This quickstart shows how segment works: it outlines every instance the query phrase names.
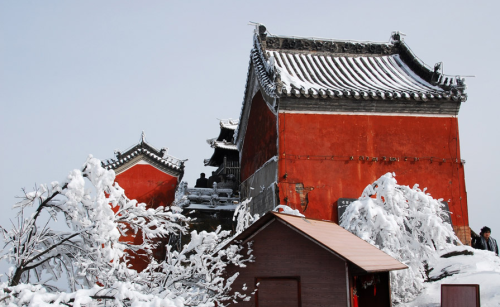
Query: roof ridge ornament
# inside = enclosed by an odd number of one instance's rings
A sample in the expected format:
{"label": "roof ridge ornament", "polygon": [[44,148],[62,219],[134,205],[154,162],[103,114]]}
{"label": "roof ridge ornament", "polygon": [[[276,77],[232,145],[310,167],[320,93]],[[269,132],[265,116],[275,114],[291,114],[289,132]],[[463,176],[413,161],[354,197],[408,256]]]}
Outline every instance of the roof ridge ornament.
{"label": "roof ridge ornament", "polygon": [[168,152],[169,148],[167,147],[162,147],[160,150],[160,154],[161,158],[165,159],[168,158]]}
{"label": "roof ridge ornament", "polygon": [[258,33],[261,40],[265,41],[267,36],[267,30],[265,26],[266,25],[260,24],[257,27]]}
{"label": "roof ridge ornament", "polygon": [[407,35],[399,31],[393,31],[391,34],[390,43],[395,44],[395,43],[399,43],[404,41],[404,39],[403,37]]}
{"label": "roof ridge ornament", "polygon": [[144,130],[143,130],[141,134],[141,142],[140,140],[141,144],[143,143],[146,143],[146,136]]}
{"label": "roof ridge ornament", "polygon": [[438,85],[439,83],[440,76],[443,74],[443,63],[441,62],[439,62],[435,64],[434,67],[430,82],[433,85]]}
{"label": "roof ridge ornament", "polygon": [[269,59],[266,55],[258,38],[257,33],[254,37],[254,46],[251,52],[251,59],[254,65],[255,71],[259,78],[262,82],[261,84],[266,94],[272,97],[277,97],[276,90],[275,77],[276,79],[275,63],[274,59]]}

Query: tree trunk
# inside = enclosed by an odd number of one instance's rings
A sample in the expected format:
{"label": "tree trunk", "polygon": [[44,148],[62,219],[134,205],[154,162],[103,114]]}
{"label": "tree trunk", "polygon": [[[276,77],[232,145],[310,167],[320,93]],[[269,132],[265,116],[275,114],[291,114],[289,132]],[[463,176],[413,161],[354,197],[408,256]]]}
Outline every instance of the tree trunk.
{"label": "tree trunk", "polygon": [[19,284],[20,283],[20,279],[23,272],[23,271],[19,266],[15,271],[15,272],[11,281],[9,285],[10,286],[15,286]]}

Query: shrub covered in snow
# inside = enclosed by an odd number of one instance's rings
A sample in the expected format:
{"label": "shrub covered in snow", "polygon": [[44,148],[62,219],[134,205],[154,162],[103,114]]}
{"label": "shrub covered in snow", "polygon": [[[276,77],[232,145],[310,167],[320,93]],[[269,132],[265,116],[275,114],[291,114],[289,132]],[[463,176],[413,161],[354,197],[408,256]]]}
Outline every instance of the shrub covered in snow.
{"label": "shrub covered in snow", "polygon": [[367,186],[358,200],[350,204],[341,218],[341,226],[366,241],[376,246],[393,257],[409,266],[408,270],[395,271],[391,273],[391,285],[393,292],[392,298],[395,303],[404,303],[412,300],[422,291],[426,277],[426,264],[436,259],[441,251],[454,247],[459,242],[453,231],[451,225],[445,222],[446,213],[440,200],[436,200],[416,185],[412,188],[405,186],[398,185],[394,174],[387,173],[372,184]]}

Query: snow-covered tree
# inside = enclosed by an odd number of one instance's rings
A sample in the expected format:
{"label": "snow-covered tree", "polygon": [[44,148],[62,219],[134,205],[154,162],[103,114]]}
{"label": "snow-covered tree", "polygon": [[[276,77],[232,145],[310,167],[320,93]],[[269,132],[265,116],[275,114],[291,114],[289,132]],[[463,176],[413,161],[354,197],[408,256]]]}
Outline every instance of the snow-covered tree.
{"label": "snow-covered tree", "polygon": [[391,273],[392,296],[395,303],[402,303],[410,301],[422,290],[425,279],[425,264],[438,257],[440,252],[460,243],[450,224],[445,222],[445,217],[448,213],[444,209],[441,199],[436,200],[416,185],[412,188],[406,186],[398,185],[394,174],[387,173],[372,184],[367,186],[358,200],[350,204],[341,218],[341,226],[366,241],[376,246],[393,257],[409,266],[408,270],[395,271]]}
{"label": "snow-covered tree", "polygon": [[[248,200],[241,203],[235,211],[234,217],[237,221],[236,232],[232,234],[228,231],[222,231],[220,225],[214,232],[198,231],[191,231],[190,236],[191,240],[178,250],[172,245],[167,245],[167,255],[165,261],[158,263],[154,261],[140,275],[140,280],[148,284],[148,291],[163,297],[167,292],[169,297],[181,298],[186,306],[200,306],[215,303],[219,306],[224,306],[226,302],[236,299],[242,299],[249,298],[248,294],[241,293],[237,291],[230,295],[231,286],[239,273],[226,277],[225,270],[228,264],[233,264],[240,267],[244,267],[246,263],[255,260],[251,254],[251,243],[248,243],[246,256],[240,253],[243,247],[238,245],[228,245],[232,238],[236,236],[258,219],[258,215],[254,217],[249,216]],[[178,210],[186,198],[183,192],[185,185],[181,183],[176,194],[173,210]],[[241,290],[246,291],[246,287]],[[169,289],[166,293],[164,289]]]}
{"label": "snow-covered tree", "polygon": [[[64,272],[73,291],[82,286],[92,286],[97,282],[106,285],[117,280],[127,280],[134,271],[127,269],[128,250],[149,255],[156,246],[157,238],[165,237],[172,233],[186,232],[183,223],[190,221],[186,217],[169,211],[164,208],[147,209],[145,204],[127,198],[122,188],[114,181],[116,175],[113,171],[102,168],[100,161],[90,156],[80,170],[72,170],[64,183],[53,182],[48,185],[41,185],[32,192],[26,192],[19,202],[13,207],[20,210],[11,230],[1,227],[6,245],[3,256],[14,266],[8,276],[10,285],[14,286],[20,283],[39,283],[48,286],[48,282],[59,279]],[[120,236],[126,236],[131,232],[142,235],[143,241],[142,245],[119,241]]]}
{"label": "snow-covered tree", "polygon": [[[223,231],[191,233],[191,242],[183,246],[166,245],[167,255],[165,261],[158,263],[150,256],[151,262],[147,269],[140,273],[128,268],[129,251],[149,256],[163,237],[173,238],[187,233],[190,219],[181,214],[181,210],[176,204],[182,197],[169,208],[148,209],[145,204],[127,198],[123,189],[115,182],[115,173],[102,167],[100,161],[90,156],[81,169],[72,171],[64,183],[53,182],[49,185],[41,185],[32,192],[27,192],[14,207],[19,210],[17,221],[10,230],[5,227],[0,227],[6,244],[1,257],[9,261],[12,266],[7,275],[8,283],[1,284],[0,302],[18,305],[30,305],[34,300],[48,304],[78,305],[84,302],[98,305],[107,300],[118,306],[133,304],[139,306],[202,306],[223,306],[225,302],[234,298],[245,298],[244,294],[229,295],[232,283],[238,274],[224,278],[224,269],[230,263],[243,267],[247,261],[252,261],[251,255],[240,256],[241,247],[230,245],[226,247],[230,233]],[[70,293],[61,292],[51,282],[64,276],[68,279]],[[132,233],[142,236],[142,243],[138,245],[119,239]]]}

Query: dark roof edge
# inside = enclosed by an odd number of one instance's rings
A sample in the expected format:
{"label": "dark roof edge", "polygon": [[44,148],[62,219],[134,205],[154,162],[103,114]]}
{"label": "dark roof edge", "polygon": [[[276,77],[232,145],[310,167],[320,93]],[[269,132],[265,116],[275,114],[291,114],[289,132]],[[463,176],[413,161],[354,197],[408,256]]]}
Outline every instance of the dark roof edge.
{"label": "dark roof edge", "polygon": [[[451,91],[453,95],[466,95],[465,92],[466,87],[464,78],[460,76],[453,76],[442,74],[442,63],[440,62],[435,64],[433,70],[414,54],[414,53],[406,43],[402,40],[399,41],[395,41],[398,46],[399,51],[398,53],[402,61],[416,74],[421,78],[431,84],[439,87],[446,91]],[[398,32],[396,32],[392,34],[395,36]]]}
{"label": "dark roof edge", "polygon": [[136,158],[140,156],[149,162],[151,162],[156,167],[162,169],[168,173],[177,176],[182,179],[184,172],[184,164],[185,160],[181,160],[167,154],[166,155],[167,148],[163,148],[159,150],[147,143],[145,139],[144,132],[140,142],[123,153],[117,150],[115,152],[116,159],[110,159],[101,162],[102,166],[107,169],[111,169],[115,170],[124,166]]}

